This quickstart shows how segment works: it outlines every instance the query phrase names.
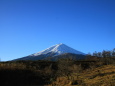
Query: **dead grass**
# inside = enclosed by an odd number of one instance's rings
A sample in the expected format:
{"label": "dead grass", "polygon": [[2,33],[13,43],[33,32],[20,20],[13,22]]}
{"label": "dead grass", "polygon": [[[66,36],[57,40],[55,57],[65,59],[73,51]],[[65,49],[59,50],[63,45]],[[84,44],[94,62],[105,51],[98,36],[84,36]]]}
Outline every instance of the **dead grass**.
{"label": "dead grass", "polygon": [[82,76],[81,74],[82,79],[83,79],[85,84],[91,86],[115,86],[114,82],[115,84],[115,66],[113,65],[106,65],[101,67],[100,67],[90,71],[86,71],[91,73],[86,73],[84,72]]}
{"label": "dead grass", "polygon": [[115,65],[104,65],[104,66],[96,68],[91,70],[87,70],[86,72],[86,69],[83,73],[79,73],[73,74],[72,75],[69,79],[66,77],[58,77],[56,81],[55,81],[50,85],[48,86],[115,86]]}

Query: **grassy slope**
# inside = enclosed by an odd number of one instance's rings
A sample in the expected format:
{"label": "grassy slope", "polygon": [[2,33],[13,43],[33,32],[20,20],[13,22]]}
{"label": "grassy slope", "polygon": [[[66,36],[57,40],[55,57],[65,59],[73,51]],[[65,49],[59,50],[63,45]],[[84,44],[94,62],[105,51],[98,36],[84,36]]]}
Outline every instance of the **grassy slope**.
{"label": "grassy slope", "polygon": [[[56,62],[42,61],[32,61],[16,62],[0,63],[0,70],[1,86],[9,86],[7,85],[16,86],[23,86],[21,85],[28,86],[34,86],[32,85],[40,86],[38,85],[45,86],[45,85],[48,86],[115,86],[115,63],[107,65],[106,66],[105,61],[100,63],[98,60],[95,62],[89,62],[91,61],[85,62],[87,61],[82,61],[76,62],[76,61],[71,63],[71,61],[61,60],[60,62]],[[63,75],[59,75],[67,72],[65,71],[71,71],[69,76]],[[55,79],[55,77],[58,73],[58,75]],[[85,68],[84,70],[84,66],[85,64]],[[114,61],[113,59],[112,63]],[[83,65],[78,65],[81,64]],[[48,85],[46,84],[50,84]]]}
{"label": "grassy slope", "polygon": [[50,85],[48,86],[54,86],[52,85],[61,86],[115,86],[115,65],[105,65],[94,69],[88,70],[86,70],[81,73],[72,74],[72,75],[69,79],[66,77],[61,77],[57,78],[57,80]]}

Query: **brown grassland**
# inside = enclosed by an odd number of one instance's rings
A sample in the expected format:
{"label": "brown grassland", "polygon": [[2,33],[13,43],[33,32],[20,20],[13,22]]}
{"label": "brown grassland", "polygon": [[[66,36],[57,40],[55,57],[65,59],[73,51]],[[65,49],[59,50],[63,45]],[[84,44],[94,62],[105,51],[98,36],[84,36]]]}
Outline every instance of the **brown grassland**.
{"label": "brown grassland", "polygon": [[0,62],[0,76],[1,80],[0,82],[0,86],[10,86],[8,85],[15,86],[115,86],[115,57],[100,58],[92,56],[90,56],[90,58],[84,60],[80,60],[76,61],[71,59],[61,59],[57,61],[53,62],[54,61],[16,61],[10,62],[12,61],[6,62]]}

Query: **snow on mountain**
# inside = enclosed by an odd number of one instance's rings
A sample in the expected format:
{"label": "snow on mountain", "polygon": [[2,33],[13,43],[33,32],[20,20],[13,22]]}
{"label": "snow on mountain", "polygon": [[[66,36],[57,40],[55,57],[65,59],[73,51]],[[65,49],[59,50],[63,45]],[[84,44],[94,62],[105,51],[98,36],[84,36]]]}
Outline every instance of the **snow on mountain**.
{"label": "snow on mountain", "polygon": [[20,60],[45,60],[46,58],[46,60],[50,58],[48,57],[51,57],[50,60],[57,60],[61,55],[66,54],[74,54],[79,56],[76,58],[80,58],[83,59],[84,57],[83,56],[87,55],[85,54],[70,47],[64,44],[60,43],[60,44],[55,45],[40,52],[32,54],[31,55],[16,59],[13,61]]}
{"label": "snow on mountain", "polygon": [[78,54],[85,55],[85,54],[70,47],[62,43],[55,45],[40,52],[30,55],[31,56],[35,56],[42,55],[50,53],[55,53],[54,57],[55,56],[60,55],[65,53],[69,53]]}

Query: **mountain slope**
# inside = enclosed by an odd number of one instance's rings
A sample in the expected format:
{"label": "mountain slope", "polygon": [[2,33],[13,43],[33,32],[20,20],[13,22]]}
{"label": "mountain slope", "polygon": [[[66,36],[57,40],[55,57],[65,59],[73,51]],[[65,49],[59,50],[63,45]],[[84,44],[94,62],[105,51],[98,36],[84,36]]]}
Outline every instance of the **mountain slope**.
{"label": "mountain slope", "polygon": [[50,52],[55,53],[55,55],[60,55],[66,53],[80,54],[85,55],[85,54],[81,52],[71,48],[64,44],[60,43],[60,44],[55,45],[40,52],[33,54],[32,55],[32,56],[36,56],[44,54],[50,53],[52,53]]}
{"label": "mountain slope", "polygon": [[53,57],[53,59],[57,56],[62,55],[66,53],[73,54],[81,55],[85,55],[85,54],[70,47],[64,44],[60,43],[60,44],[55,45],[44,50],[37,53],[35,53],[25,57],[17,59],[15,60],[40,60],[47,59],[49,57]]}

